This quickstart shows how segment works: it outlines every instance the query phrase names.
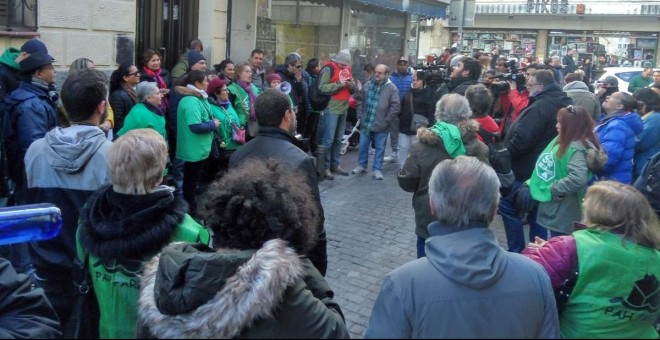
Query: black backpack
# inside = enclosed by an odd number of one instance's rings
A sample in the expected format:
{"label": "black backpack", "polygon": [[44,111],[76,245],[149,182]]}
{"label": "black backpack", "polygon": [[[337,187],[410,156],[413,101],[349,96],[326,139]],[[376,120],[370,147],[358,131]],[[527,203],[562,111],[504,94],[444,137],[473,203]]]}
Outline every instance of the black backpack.
{"label": "black backpack", "polygon": [[644,194],[651,205],[656,212],[656,214],[660,213],[660,153],[658,151],[644,167],[641,173],[633,185]]}
{"label": "black backpack", "polygon": [[[319,87],[320,77],[323,71],[322,69],[317,77],[310,76],[310,83],[308,95],[309,95],[309,100],[313,111],[321,111],[325,109],[328,105],[332,94],[328,94],[321,91]],[[332,68],[328,67],[331,73],[332,78]]]}
{"label": "black backpack", "polygon": [[489,147],[489,161],[492,168],[499,174],[506,174],[512,171],[511,166],[511,154],[501,141],[499,136],[489,132],[480,127],[477,133],[483,138],[484,142]]}

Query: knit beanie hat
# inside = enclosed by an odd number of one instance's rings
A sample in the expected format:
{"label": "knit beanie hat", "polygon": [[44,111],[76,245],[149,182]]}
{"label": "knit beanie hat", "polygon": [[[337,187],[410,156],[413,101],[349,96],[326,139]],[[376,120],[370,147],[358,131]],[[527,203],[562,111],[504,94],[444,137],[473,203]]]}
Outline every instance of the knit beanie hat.
{"label": "knit beanie hat", "polygon": [[452,58],[450,62],[450,68],[457,66],[458,62],[462,60],[465,56],[461,54],[458,54]]}
{"label": "knit beanie hat", "polygon": [[188,53],[188,67],[189,69],[198,62],[202,60],[206,60],[204,56],[200,53],[196,51],[192,50],[191,49]]}
{"label": "knit beanie hat", "polygon": [[344,49],[338,52],[332,59],[334,62],[346,65],[351,65],[351,55],[349,50],[348,49]]}
{"label": "knit beanie hat", "polygon": [[270,73],[265,77],[265,81],[269,83],[273,82],[273,81],[277,80],[281,82],[282,80],[280,75],[276,73]]}

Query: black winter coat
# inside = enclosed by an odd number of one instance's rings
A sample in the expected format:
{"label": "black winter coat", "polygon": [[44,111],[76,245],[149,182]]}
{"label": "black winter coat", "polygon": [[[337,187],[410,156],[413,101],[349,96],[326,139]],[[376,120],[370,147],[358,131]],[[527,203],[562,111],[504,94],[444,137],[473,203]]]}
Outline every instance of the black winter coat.
{"label": "black winter coat", "polygon": [[7,260],[0,258],[0,338],[5,339],[33,338],[52,339],[58,339],[61,335],[58,317],[48,300],[42,288],[34,288],[30,277],[22,274],[18,274]]}
{"label": "black winter coat", "polygon": [[517,181],[523,182],[531,177],[537,158],[557,134],[556,125],[556,117],[558,110],[572,104],[572,101],[555,83],[545,87],[543,91],[537,95],[529,98],[529,105],[520,114],[504,137],[504,142],[511,155],[512,169]]}
{"label": "black winter coat", "polygon": [[281,163],[291,170],[296,170],[302,172],[305,176],[315,198],[316,203],[319,209],[320,220],[317,229],[319,233],[319,240],[316,246],[308,252],[308,256],[316,268],[325,276],[327,266],[326,243],[324,224],[324,214],[318,187],[318,175],[313,157],[306,154],[298,145],[298,141],[289,133],[277,127],[260,126],[258,135],[254,138],[235,151],[231,157],[229,163],[229,168],[235,168],[244,160],[252,158],[266,159],[271,158]]}
{"label": "black winter coat", "polygon": [[413,114],[420,114],[426,116],[429,121],[429,126],[431,126],[435,123],[435,119],[434,115],[435,107],[432,97],[433,94],[429,88],[419,89],[414,89],[414,88],[408,91],[402,103],[402,109],[399,118],[400,123],[399,132],[408,135],[416,135],[416,131],[411,131],[411,126]]}
{"label": "black winter coat", "polygon": [[291,84],[291,91],[289,94],[294,106],[298,106],[302,103],[302,99],[303,91],[302,82],[297,82],[294,74],[290,73],[285,65],[280,65],[275,68],[274,72],[281,76],[283,82],[285,81]]}
{"label": "black winter coat", "polygon": [[136,103],[126,91],[125,89],[119,88],[110,94],[109,99],[110,105],[112,108],[114,115],[114,125],[113,130],[116,132],[120,131],[124,124],[124,120],[125,118]]}

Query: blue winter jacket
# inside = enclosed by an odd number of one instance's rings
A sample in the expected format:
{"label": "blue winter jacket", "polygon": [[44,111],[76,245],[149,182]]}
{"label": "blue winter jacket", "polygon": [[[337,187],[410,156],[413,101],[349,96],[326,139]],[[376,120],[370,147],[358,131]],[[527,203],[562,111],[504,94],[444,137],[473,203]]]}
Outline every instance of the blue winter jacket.
{"label": "blue winter jacket", "polygon": [[51,100],[47,92],[30,83],[25,82],[21,82],[18,88],[5,98],[5,105],[7,113],[4,118],[4,138],[16,140],[23,156],[31,143],[38,139],[43,137],[50,130],[58,125],[57,115],[55,105]]}
{"label": "blue winter jacket", "polygon": [[640,116],[634,112],[618,112],[602,119],[595,129],[598,135],[600,141],[608,156],[607,162],[597,175],[598,180],[614,180],[626,184],[632,184],[633,164],[633,159],[636,141],[635,136],[639,134],[643,131],[643,124]]}
{"label": "blue winter jacket", "polygon": [[400,98],[401,99],[405,98],[405,96],[410,88],[413,80],[413,75],[410,68],[408,68],[406,73],[402,75],[398,73],[398,71],[393,72],[390,76],[390,80],[397,88],[399,92]]}
{"label": "blue winter jacket", "polygon": [[641,173],[644,166],[654,155],[660,151],[660,112],[651,112],[643,121],[643,131],[638,136],[635,150],[633,174],[635,178]]}

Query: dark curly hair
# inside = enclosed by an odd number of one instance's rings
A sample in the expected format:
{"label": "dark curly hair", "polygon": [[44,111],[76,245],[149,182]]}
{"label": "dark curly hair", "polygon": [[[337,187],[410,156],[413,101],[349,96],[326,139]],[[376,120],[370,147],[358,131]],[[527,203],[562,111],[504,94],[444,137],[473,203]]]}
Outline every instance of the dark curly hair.
{"label": "dark curly hair", "polygon": [[308,184],[300,180],[304,175],[296,171],[290,171],[274,160],[248,159],[213,183],[205,195],[198,210],[200,216],[213,232],[213,243],[216,248],[249,249],[259,249],[266,241],[277,238],[287,241],[300,254],[304,254],[316,244],[318,236],[315,229],[319,222],[320,213]]}

